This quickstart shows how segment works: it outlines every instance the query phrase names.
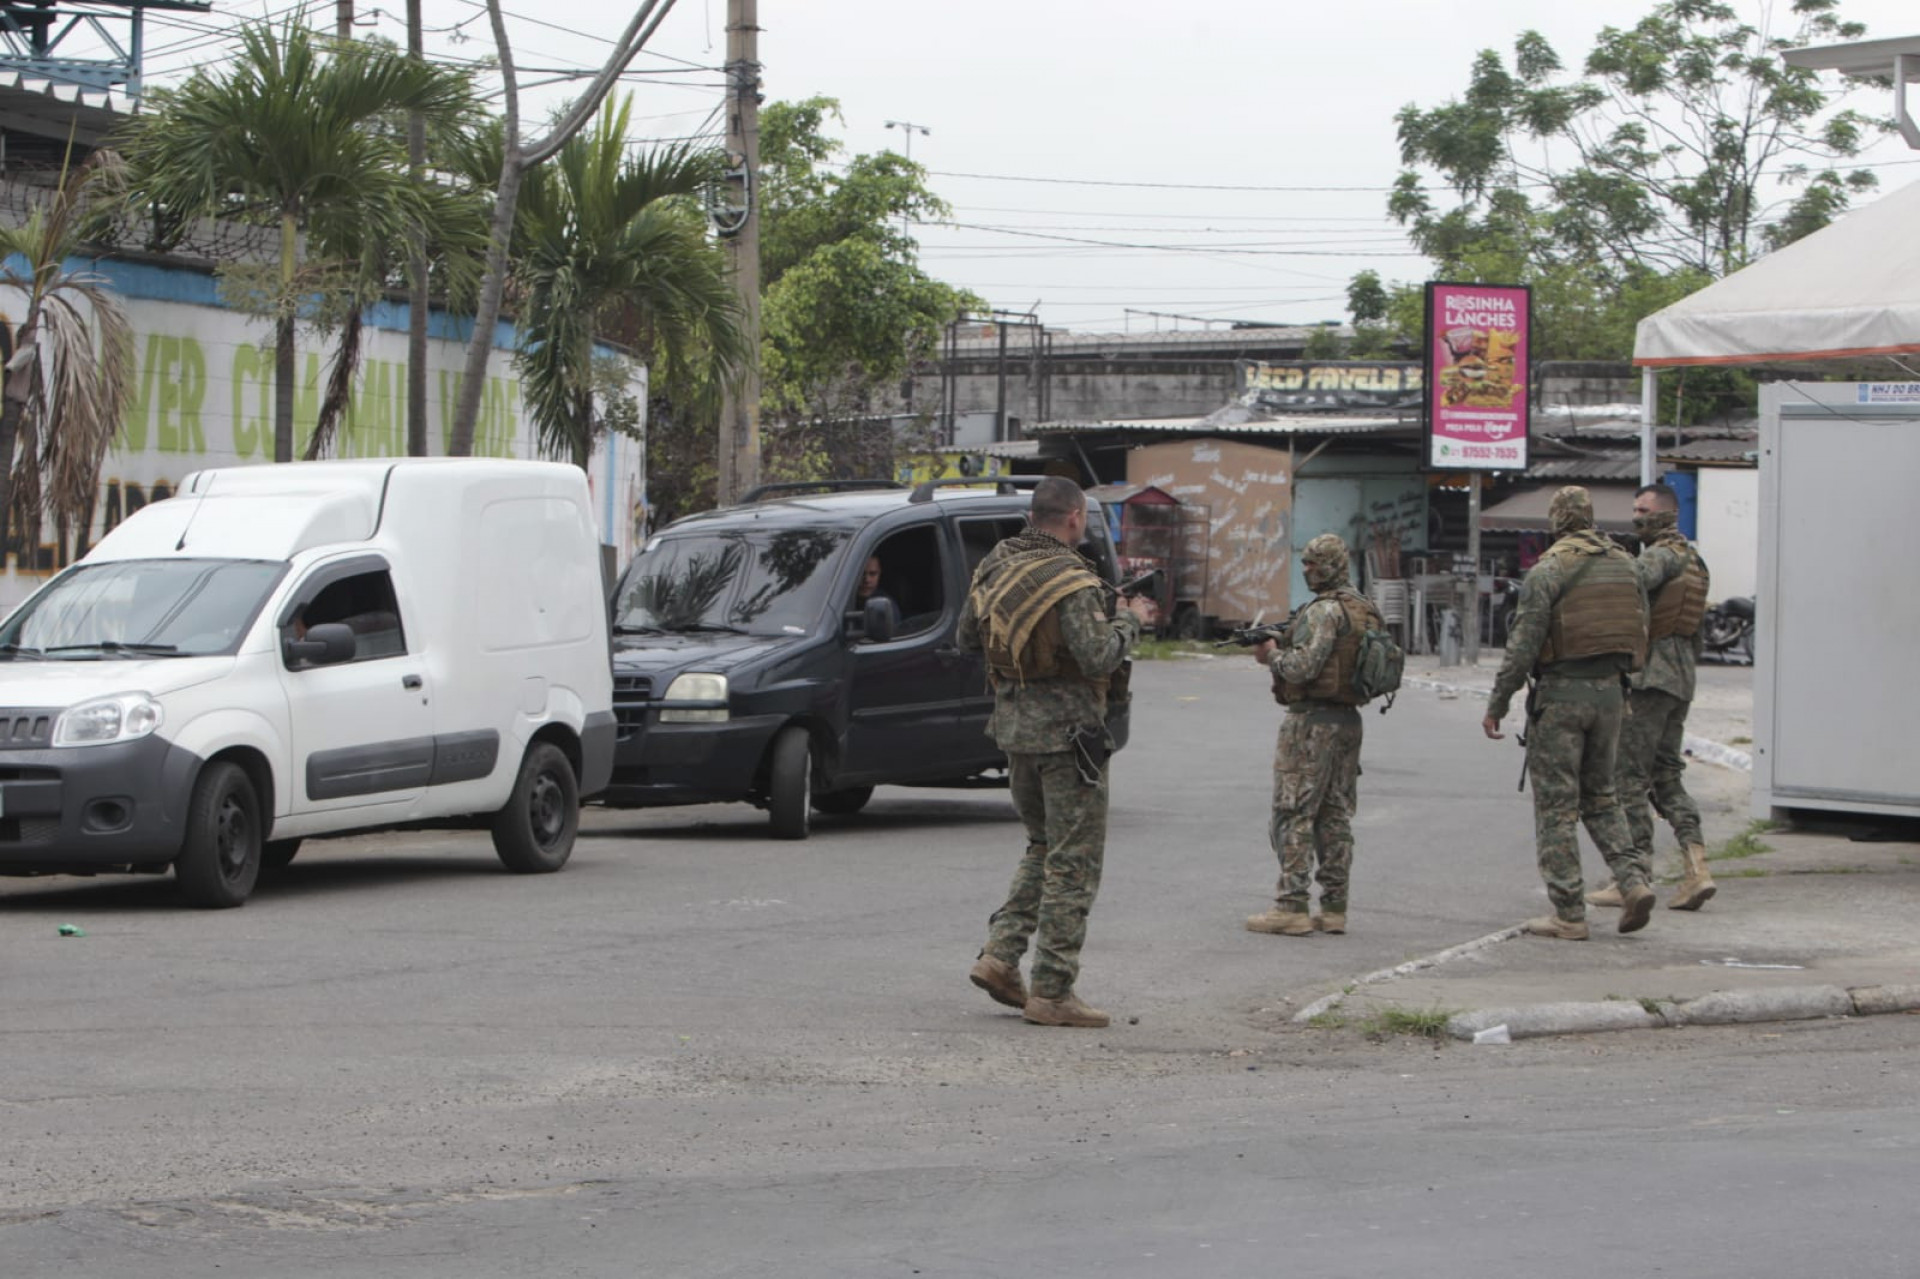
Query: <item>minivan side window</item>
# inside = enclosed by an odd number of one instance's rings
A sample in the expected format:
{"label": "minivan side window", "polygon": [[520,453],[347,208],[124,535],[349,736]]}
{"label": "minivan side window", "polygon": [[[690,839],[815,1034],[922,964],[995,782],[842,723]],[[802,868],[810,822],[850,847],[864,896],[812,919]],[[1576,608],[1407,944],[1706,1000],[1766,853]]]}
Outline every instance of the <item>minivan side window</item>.
{"label": "minivan side window", "polygon": [[970,582],[981,561],[999,542],[1017,534],[1025,527],[1025,521],[1018,518],[1001,517],[997,518],[970,518],[957,520],[965,558],[967,578]]}
{"label": "minivan side window", "polygon": [[313,626],[330,623],[346,624],[356,634],[355,662],[404,655],[407,651],[397,602],[388,571],[383,569],[345,577],[327,584],[308,602],[296,610],[286,630],[289,638],[301,638]]}
{"label": "minivan side window", "polygon": [[946,581],[938,525],[925,524],[897,532],[879,543],[872,553],[881,563],[879,594],[892,598],[899,610],[901,621],[897,635],[903,637],[930,630],[938,624],[946,608]]}

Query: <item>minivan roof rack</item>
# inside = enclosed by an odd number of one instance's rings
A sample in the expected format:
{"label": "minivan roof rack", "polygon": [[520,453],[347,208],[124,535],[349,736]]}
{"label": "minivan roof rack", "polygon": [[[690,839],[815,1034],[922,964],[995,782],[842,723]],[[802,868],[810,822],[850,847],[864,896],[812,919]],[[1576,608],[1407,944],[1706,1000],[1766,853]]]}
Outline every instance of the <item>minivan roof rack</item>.
{"label": "minivan roof rack", "polygon": [[1023,489],[1030,489],[1036,486],[1044,476],[1001,476],[962,477],[937,479],[925,481],[916,486],[909,498],[910,503],[923,503],[932,500],[935,489],[947,487],[964,487],[991,484],[995,486],[997,495],[1012,495]]}
{"label": "minivan roof rack", "polygon": [[894,490],[906,487],[896,481],[881,479],[850,479],[846,480],[824,480],[770,483],[759,485],[741,496],[735,504],[744,505],[774,497],[806,492],[828,492]]}

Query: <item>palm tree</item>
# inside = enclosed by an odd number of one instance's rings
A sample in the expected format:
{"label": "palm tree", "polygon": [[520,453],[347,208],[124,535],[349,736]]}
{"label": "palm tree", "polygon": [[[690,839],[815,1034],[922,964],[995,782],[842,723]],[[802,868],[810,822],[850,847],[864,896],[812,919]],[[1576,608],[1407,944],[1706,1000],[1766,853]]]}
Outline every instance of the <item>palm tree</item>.
{"label": "palm tree", "polygon": [[[631,100],[605,104],[591,129],[571,138],[552,161],[527,171],[519,193],[513,247],[513,291],[522,331],[518,361],[526,403],[544,451],[586,465],[595,441],[612,426],[608,380],[595,356],[595,344],[617,341],[650,357],[654,379],[664,387],[690,388],[727,379],[748,354],[738,306],[721,251],[706,239],[703,216],[694,201],[715,173],[716,156],[683,144],[630,155],[626,143]],[[482,142],[473,155],[497,160],[500,147]],[[484,183],[485,172],[467,175]]]}
{"label": "palm tree", "polygon": [[[240,54],[211,71],[203,69],[177,89],[151,95],[155,109],[135,120],[124,147],[139,199],[154,210],[157,225],[177,227],[200,215],[252,219],[278,227],[277,273],[256,288],[258,310],[275,320],[275,459],[288,462],[294,454],[295,325],[317,294],[365,287],[367,245],[402,245],[432,218],[433,202],[423,185],[409,180],[404,128],[393,123],[415,109],[431,119],[465,114],[472,100],[467,76],[411,59],[399,50],[357,42],[329,43],[301,25],[296,17],[279,30],[262,23],[242,27]],[[229,270],[229,277],[246,281],[245,272]]]}
{"label": "palm tree", "polygon": [[34,208],[23,225],[0,228],[0,284],[19,291],[26,306],[5,362],[3,402],[0,406],[0,547],[4,547],[16,512],[23,530],[34,533],[49,514],[60,528],[84,527],[91,522],[101,465],[124,419],[134,384],[133,337],[124,309],[101,277],[70,265],[85,238],[92,186],[110,184],[119,166],[112,153],[102,151],[68,173],[46,202]]}

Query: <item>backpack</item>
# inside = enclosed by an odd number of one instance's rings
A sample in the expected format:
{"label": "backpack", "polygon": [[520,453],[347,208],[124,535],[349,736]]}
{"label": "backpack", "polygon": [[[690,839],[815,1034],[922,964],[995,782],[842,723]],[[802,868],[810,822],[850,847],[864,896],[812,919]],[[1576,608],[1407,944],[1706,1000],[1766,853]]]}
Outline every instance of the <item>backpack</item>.
{"label": "backpack", "polygon": [[1380,697],[1388,699],[1380,708],[1382,715],[1393,705],[1394,697],[1401,685],[1405,662],[1405,653],[1385,625],[1378,611],[1370,606],[1370,624],[1361,635],[1354,668],[1353,687],[1357,696],[1367,701]]}

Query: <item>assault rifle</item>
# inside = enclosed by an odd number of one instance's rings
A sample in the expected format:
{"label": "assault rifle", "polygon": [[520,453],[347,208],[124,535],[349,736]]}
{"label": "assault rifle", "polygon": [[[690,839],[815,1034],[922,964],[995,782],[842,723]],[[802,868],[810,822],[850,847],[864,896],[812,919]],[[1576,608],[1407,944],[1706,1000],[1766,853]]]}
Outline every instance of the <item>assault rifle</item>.
{"label": "assault rifle", "polygon": [[1248,625],[1230,630],[1225,639],[1215,642],[1215,648],[1238,647],[1254,647],[1269,640],[1282,647],[1286,647],[1292,618],[1283,621],[1263,624],[1258,617]]}
{"label": "assault rifle", "polygon": [[1164,569],[1155,568],[1109,588],[1121,599],[1141,597],[1156,601],[1159,595]]}

